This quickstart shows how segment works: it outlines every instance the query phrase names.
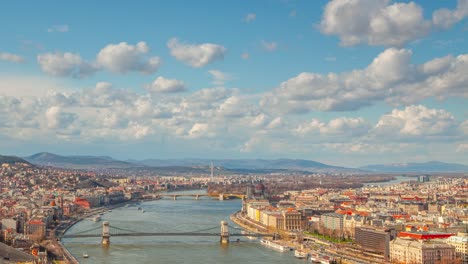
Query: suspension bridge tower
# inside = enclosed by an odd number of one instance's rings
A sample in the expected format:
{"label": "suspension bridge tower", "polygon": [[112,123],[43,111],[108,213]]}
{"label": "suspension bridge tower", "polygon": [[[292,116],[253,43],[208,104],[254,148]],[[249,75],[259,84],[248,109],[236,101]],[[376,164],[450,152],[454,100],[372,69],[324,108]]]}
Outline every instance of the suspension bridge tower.
{"label": "suspension bridge tower", "polygon": [[220,240],[221,244],[228,244],[229,242],[229,236],[228,223],[225,221],[221,221],[221,225]]}
{"label": "suspension bridge tower", "polygon": [[109,223],[108,221],[104,221],[102,225],[102,242],[101,242],[103,246],[109,246],[110,242],[110,234]]}

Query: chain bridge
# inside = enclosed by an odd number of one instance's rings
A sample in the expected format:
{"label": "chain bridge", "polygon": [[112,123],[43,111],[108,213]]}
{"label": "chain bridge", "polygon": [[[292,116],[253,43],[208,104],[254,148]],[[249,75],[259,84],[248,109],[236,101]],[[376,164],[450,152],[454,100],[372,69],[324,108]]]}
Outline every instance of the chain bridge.
{"label": "chain bridge", "polygon": [[247,195],[243,194],[235,193],[229,193],[209,194],[175,194],[168,193],[164,194],[159,194],[155,197],[161,199],[165,198],[169,198],[173,200],[177,200],[180,197],[191,197],[195,199],[196,200],[198,200],[202,197],[209,197],[221,200],[231,199],[234,198],[245,199]]}
{"label": "chain bridge", "polygon": [[[274,237],[276,234],[268,233],[242,232],[240,228],[231,226],[225,221],[221,221],[221,226],[216,226],[197,230],[180,232],[147,232],[122,228],[110,225],[109,221],[104,221],[102,226],[74,233],[68,233],[60,237],[63,238],[82,238],[101,237],[103,246],[110,244],[110,237],[146,236],[204,236],[209,237],[211,236],[220,237],[220,243],[229,243],[229,236],[239,237],[243,236],[258,237]],[[229,232],[229,228],[236,230],[233,234]]]}

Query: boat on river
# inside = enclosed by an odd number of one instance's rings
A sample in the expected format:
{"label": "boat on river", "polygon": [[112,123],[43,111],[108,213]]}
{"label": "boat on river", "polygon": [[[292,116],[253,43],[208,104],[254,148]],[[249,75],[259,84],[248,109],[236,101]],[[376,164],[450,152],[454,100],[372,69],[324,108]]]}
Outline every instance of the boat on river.
{"label": "boat on river", "polygon": [[292,250],[291,248],[285,245],[283,245],[277,242],[275,242],[271,240],[265,239],[261,239],[260,242],[261,244],[273,249],[277,250],[281,252],[289,251]]}
{"label": "boat on river", "polygon": [[310,254],[310,257],[311,263],[330,264],[332,262],[332,258],[329,256],[315,252],[314,252]]}
{"label": "boat on river", "polygon": [[[247,239],[252,240],[256,240],[257,238],[253,236],[245,236]],[[249,232],[242,230],[241,233],[244,234],[251,234]]]}
{"label": "boat on river", "polygon": [[301,249],[296,249],[294,253],[294,255],[295,257],[300,259],[304,259],[308,258],[308,253],[305,251]]}
{"label": "boat on river", "polygon": [[101,221],[101,217],[99,215],[94,217],[93,216],[92,221],[97,222]]}
{"label": "boat on river", "polygon": [[85,251],[83,254],[83,258],[89,258],[89,256]]}

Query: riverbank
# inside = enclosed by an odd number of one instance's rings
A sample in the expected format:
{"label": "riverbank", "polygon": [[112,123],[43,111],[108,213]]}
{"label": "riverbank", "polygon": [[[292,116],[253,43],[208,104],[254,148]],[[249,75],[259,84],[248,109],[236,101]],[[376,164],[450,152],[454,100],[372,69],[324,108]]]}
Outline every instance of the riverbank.
{"label": "riverbank", "polygon": [[267,229],[263,226],[248,219],[243,217],[242,216],[240,211],[230,215],[230,220],[244,229],[250,232],[260,233],[263,234],[267,234],[269,233]]}
{"label": "riverbank", "polygon": [[[235,213],[230,215],[230,219],[236,224],[240,226],[244,229],[249,232],[263,234],[273,234],[268,229],[260,224],[253,221],[245,217],[243,217],[242,213],[239,211]],[[275,239],[275,241],[279,244],[286,246],[292,249],[305,249],[304,246],[296,241],[283,239]],[[309,254],[311,250],[306,249],[306,253],[308,253]]]}
{"label": "riverbank", "polygon": [[[361,256],[353,252],[347,252],[351,249],[336,244],[303,234],[301,234],[301,237],[305,238],[309,241],[303,241],[279,239],[277,241],[282,244],[294,249],[300,249],[310,255],[320,255],[329,256],[333,259],[340,261],[340,263],[348,263],[352,264],[359,263],[369,263],[367,264],[385,263],[384,259],[370,258]],[[230,220],[242,228],[249,232],[260,233],[270,233],[266,228],[255,222],[242,216],[241,212],[237,212],[230,215]]]}

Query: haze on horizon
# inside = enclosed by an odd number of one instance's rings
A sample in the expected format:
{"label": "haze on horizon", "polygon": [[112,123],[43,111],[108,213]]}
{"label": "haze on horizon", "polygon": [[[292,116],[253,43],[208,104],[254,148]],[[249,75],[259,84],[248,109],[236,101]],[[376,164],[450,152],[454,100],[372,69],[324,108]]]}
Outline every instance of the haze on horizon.
{"label": "haze on horizon", "polygon": [[27,3],[16,1],[2,4],[0,55],[0,154],[26,156],[43,151],[66,155],[103,155],[119,159],[172,158],[294,158],[352,167],[369,164],[438,161],[467,164],[468,152],[468,19],[468,0],[430,1],[377,0],[289,1],[280,0],[237,2],[205,1],[146,1],[136,5],[124,2],[107,3],[46,1]]}

